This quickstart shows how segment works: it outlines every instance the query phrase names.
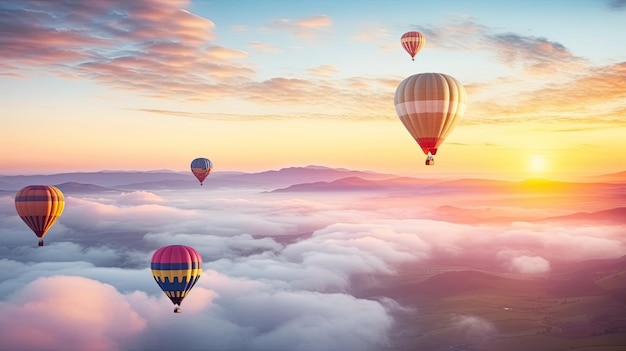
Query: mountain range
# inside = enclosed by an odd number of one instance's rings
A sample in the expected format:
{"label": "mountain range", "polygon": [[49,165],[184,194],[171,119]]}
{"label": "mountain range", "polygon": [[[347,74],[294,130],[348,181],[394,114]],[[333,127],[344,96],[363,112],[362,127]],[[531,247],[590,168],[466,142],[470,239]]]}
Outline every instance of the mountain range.
{"label": "mountain range", "polygon": [[[66,195],[117,193],[132,191],[235,189],[250,189],[258,193],[300,196],[305,193],[330,194],[360,194],[374,199],[372,206],[380,206],[378,200],[393,201],[395,205],[421,203],[428,202],[433,208],[419,215],[424,218],[462,223],[512,222],[518,220],[540,222],[599,223],[617,224],[626,223],[626,172],[617,173],[585,178],[586,182],[566,182],[535,178],[519,181],[469,178],[453,179],[402,177],[391,174],[310,165],[303,167],[291,167],[254,173],[218,171],[212,172],[202,187],[190,172],[178,172],[163,170],[143,172],[137,171],[110,171],[65,173],[45,175],[22,175],[0,176],[0,195],[12,196],[22,187],[33,184],[49,184],[57,186]],[[499,210],[503,206],[507,206],[536,207],[540,205],[551,204],[561,207],[567,204],[587,204],[594,202],[602,204],[595,207],[571,206],[571,212],[560,215],[541,214],[523,215]],[[482,206],[464,207],[464,198],[482,198]]]}

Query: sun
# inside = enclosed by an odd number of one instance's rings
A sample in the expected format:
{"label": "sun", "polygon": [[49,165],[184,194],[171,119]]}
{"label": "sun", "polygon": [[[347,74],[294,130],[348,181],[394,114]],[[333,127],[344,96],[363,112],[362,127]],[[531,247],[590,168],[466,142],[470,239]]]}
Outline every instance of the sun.
{"label": "sun", "polygon": [[545,172],[546,168],[546,163],[544,157],[540,155],[531,155],[530,162],[530,170],[534,173],[541,173]]}

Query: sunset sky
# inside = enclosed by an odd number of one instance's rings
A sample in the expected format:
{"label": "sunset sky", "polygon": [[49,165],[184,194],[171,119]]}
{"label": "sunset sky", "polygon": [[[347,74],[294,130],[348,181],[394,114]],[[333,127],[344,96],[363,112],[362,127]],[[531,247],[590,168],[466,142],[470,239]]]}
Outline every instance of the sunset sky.
{"label": "sunset sky", "polygon": [[[455,173],[518,177],[554,177],[582,173],[611,173],[626,170],[626,0],[484,1],[244,1],[70,0],[66,1],[0,1],[0,149],[0,174],[41,174],[76,171],[121,170],[187,170],[193,157],[211,158],[217,171],[256,171],[314,164],[413,175],[431,175]],[[467,88],[467,112],[438,152],[435,167],[424,167],[424,155],[397,118],[393,101],[395,88],[405,77],[422,72],[446,73],[458,79]],[[401,34],[412,30],[422,32],[428,41],[413,62],[400,45]]]}

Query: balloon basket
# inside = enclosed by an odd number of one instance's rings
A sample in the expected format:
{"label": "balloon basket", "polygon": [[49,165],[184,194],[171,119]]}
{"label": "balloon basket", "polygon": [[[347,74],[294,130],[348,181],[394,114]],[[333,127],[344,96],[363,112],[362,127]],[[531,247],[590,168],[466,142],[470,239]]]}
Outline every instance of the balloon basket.
{"label": "balloon basket", "polygon": [[181,313],[181,311],[180,307],[175,307],[174,312],[175,313]]}
{"label": "balloon basket", "polygon": [[38,245],[39,247],[44,246],[44,241],[42,240],[41,239],[38,243]]}

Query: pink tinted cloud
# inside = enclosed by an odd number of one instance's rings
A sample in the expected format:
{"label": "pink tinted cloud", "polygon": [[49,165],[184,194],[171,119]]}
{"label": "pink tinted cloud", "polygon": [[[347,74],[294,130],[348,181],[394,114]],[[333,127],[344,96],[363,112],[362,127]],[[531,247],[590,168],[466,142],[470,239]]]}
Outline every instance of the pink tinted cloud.
{"label": "pink tinted cloud", "polygon": [[338,70],[335,66],[331,65],[321,65],[319,66],[313,67],[308,69],[308,72],[314,75],[327,77],[332,75],[338,71]]}
{"label": "pink tinted cloud", "polygon": [[219,46],[212,46],[207,48],[206,52],[213,58],[224,60],[228,60],[234,58],[241,58],[249,56],[246,52],[240,50],[236,50]]}
{"label": "pink tinted cloud", "polygon": [[0,316],[0,337],[3,349],[12,350],[125,350],[124,344],[146,329],[146,322],[112,286],[85,278],[69,276],[54,276],[35,280],[13,295],[8,302],[0,302],[3,312]]}
{"label": "pink tinted cloud", "polygon": [[186,1],[135,0],[130,2],[122,0],[102,1],[77,2],[72,1],[26,2],[14,8],[0,6],[0,54],[5,60],[2,75],[8,76],[40,68],[46,69],[63,77],[80,77],[95,80],[103,84],[153,97],[210,98],[215,95],[203,94],[222,80],[240,77],[247,78],[254,74],[252,70],[224,61],[236,57],[244,57],[245,53],[237,50],[212,46],[215,25],[212,21],[195,15],[183,9],[190,4]]}
{"label": "pink tinted cloud", "polygon": [[526,274],[536,274],[547,273],[550,269],[550,263],[545,259],[541,257],[537,256],[519,256],[511,259],[509,266],[512,271],[517,273]]}
{"label": "pink tinted cloud", "polygon": [[257,41],[249,42],[249,46],[253,49],[259,52],[264,53],[275,53],[283,51],[278,47],[270,44]]}
{"label": "pink tinted cloud", "polygon": [[268,28],[272,29],[289,31],[294,36],[301,39],[314,39],[323,32],[323,31],[332,27],[333,23],[332,19],[326,15],[318,15],[310,17],[294,20],[285,18],[276,20],[269,24]]}
{"label": "pink tinted cloud", "polygon": [[[551,128],[559,130],[563,130],[564,121],[570,123],[579,123],[583,125],[569,125],[569,127],[581,127],[588,130],[591,125],[613,127],[626,124],[625,120],[620,117],[626,108],[626,63],[622,62],[598,68],[579,68],[576,75],[566,74],[567,80],[560,79],[541,81],[542,86],[527,91],[522,95],[516,95],[510,98],[497,101],[488,100],[478,101],[471,107],[477,116],[483,116],[482,120],[476,119],[468,120],[464,123],[504,123],[517,122],[526,123],[530,121],[543,122],[542,128]],[[512,83],[498,80],[477,89],[491,89],[498,90],[501,84],[507,85]],[[544,83],[550,84],[543,87]]]}

